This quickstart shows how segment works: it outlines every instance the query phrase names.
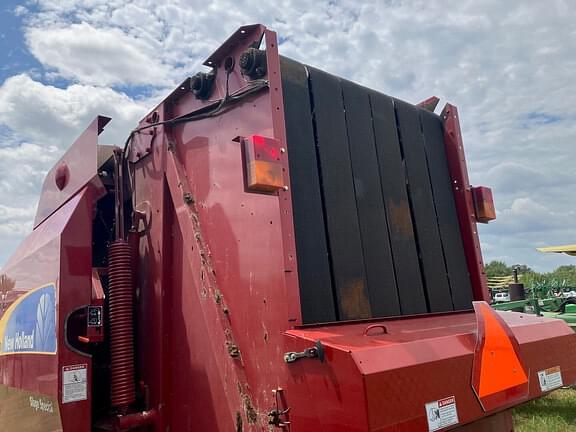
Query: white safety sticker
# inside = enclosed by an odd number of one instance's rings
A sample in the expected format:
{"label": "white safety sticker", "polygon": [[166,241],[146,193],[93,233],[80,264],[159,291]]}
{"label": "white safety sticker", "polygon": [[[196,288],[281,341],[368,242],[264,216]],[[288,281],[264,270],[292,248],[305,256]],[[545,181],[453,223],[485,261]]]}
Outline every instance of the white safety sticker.
{"label": "white safety sticker", "polygon": [[538,376],[541,390],[544,391],[549,391],[563,386],[561,371],[559,366],[557,366],[538,372]]}
{"label": "white safety sticker", "polygon": [[62,403],[68,403],[87,399],[87,364],[78,364],[80,365],[63,366],[62,383],[63,387],[62,392]]}
{"label": "white safety sticker", "polygon": [[425,404],[426,413],[428,422],[429,432],[436,431],[441,429],[458,423],[458,417],[455,399],[456,397],[452,396],[443,399]]}

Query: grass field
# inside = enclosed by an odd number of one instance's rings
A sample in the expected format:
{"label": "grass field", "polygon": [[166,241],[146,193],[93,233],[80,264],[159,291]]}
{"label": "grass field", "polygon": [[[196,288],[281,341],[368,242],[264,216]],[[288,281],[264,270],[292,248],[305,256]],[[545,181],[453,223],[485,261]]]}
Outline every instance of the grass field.
{"label": "grass field", "polygon": [[560,389],[543,398],[533,401],[515,409],[514,413],[515,431],[518,432],[576,432],[576,390],[572,389]]}

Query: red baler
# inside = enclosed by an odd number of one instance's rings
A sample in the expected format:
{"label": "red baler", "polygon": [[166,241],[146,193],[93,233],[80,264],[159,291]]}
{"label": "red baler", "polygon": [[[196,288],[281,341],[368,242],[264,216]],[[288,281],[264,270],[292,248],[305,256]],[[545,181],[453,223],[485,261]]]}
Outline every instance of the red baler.
{"label": "red baler", "polygon": [[185,80],[130,133],[124,146],[98,145],[98,136],[110,119],[98,116],[46,176],[33,230],[4,267],[0,281],[0,431],[252,431],[333,432],[470,430],[512,431],[509,408],[576,381],[576,336],[563,321],[509,312],[494,312],[489,305],[476,224],[494,219],[491,191],[469,186],[456,107],[448,104],[439,116],[434,113],[436,97],[415,106],[278,55],[277,34],[260,25],[243,26],[204,62],[208,69]]}

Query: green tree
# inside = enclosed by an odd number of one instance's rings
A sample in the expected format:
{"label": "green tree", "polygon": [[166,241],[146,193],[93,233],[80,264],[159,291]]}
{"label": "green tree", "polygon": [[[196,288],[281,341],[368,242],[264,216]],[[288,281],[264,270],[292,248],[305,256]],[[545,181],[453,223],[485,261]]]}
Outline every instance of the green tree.
{"label": "green tree", "polygon": [[495,260],[494,260],[489,263],[485,265],[485,271],[488,278],[496,276],[510,276],[513,272],[512,267],[507,266],[504,262]]}
{"label": "green tree", "polygon": [[565,286],[572,287],[576,287],[576,265],[563,265],[556,268],[553,272],[549,273],[550,277],[557,280],[560,283]]}

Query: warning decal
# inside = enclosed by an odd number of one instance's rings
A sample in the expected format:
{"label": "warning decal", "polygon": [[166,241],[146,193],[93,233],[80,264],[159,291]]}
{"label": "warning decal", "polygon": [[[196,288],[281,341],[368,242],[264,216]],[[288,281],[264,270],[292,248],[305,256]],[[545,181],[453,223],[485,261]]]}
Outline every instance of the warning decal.
{"label": "warning decal", "polygon": [[563,386],[563,384],[560,367],[557,366],[538,372],[538,376],[541,390],[543,391],[549,391]]}
{"label": "warning decal", "polygon": [[436,431],[441,429],[458,423],[458,418],[456,405],[454,395],[443,399],[425,404],[426,414],[428,422],[429,431]]}
{"label": "warning decal", "polygon": [[62,383],[63,387],[62,392],[62,403],[68,403],[87,399],[87,364],[81,364],[79,365],[63,366]]}

